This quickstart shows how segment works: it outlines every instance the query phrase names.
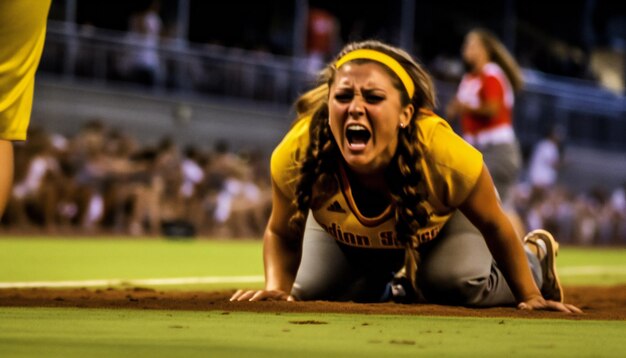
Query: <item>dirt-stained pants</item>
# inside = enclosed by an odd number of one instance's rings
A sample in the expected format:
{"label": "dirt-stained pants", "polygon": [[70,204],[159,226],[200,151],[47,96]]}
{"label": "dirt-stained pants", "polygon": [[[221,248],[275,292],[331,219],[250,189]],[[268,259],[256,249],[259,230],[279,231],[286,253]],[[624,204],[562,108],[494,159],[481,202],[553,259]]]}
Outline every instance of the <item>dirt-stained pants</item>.
{"label": "dirt-stained pants", "polygon": [[[421,263],[418,270],[418,284],[425,298],[431,303],[435,303],[482,307],[514,305],[516,301],[502,273],[497,266],[481,234],[458,210],[435,239],[420,249]],[[403,249],[373,249],[349,247],[335,241],[309,214],[304,236],[302,259],[292,292],[298,300],[320,300],[370,302],[379,302],[389,299],[389,285],[394,273],[402,267],[404,255]],[[542,283],[541,265],[535,255],[527,251],[527,255],[532,273],[539,288]]]}

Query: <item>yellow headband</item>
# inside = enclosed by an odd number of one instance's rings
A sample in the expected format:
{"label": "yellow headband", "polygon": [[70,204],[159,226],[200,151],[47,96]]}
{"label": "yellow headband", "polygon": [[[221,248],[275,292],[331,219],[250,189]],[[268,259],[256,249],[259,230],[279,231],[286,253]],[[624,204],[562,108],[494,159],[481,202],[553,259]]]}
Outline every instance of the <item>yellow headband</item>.
{"label": "yellow headband", "polygon": [[400,63],[392,57],[379,51],[368,49],[359,49],[348,53],[342,57],[335,63],[335,67],[338,68],[347,62],[357,59],[369,59],[383,64],[393,71],[399,78],[403,84],[410,98],[412,98],[414,93],[414,84],[408,73]]}

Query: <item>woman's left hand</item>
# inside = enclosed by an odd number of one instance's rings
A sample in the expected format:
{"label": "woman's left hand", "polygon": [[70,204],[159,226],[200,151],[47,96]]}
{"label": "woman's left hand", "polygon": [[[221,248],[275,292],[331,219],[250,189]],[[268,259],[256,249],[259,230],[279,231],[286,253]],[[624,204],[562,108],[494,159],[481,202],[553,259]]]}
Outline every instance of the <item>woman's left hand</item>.
{"label": "woman's left hand", "polygon": [[547,310],[558,311],[568,313],[580,313],[584,312],[577,307],[573,305],[550,300],[545,300],[544,298],[539,296],[540,297],[535,297],[525,301],[518,304],[518,309],[525,310]]}
{"label": "woman's left hand", "polygon": [[294,297],[287,293],[283,291],[279,290],[237,290],[230,299],[230,301],[266,301],[270,300],[287,301],[295,301]]}

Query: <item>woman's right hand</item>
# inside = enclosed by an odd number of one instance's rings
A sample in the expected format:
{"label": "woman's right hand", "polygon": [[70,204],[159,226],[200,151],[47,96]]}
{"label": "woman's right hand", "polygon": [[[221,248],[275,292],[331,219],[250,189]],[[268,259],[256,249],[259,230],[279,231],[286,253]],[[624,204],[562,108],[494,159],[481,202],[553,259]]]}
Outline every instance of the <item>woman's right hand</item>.
{"label": "woman's right hand", "polygon": [[287,301],[296,301],[292,296],[281,290],[237,290],[230,299],[230,301],[254,301],[273,300],[278,301],[282,300]]}
{"label": "woman's right hand", "polygon": [[459,116],[461,116],[472,109],[458,100],[458,99],[454,98],[446,105],[445,112],[446,119],[450,122],[457,120]]}

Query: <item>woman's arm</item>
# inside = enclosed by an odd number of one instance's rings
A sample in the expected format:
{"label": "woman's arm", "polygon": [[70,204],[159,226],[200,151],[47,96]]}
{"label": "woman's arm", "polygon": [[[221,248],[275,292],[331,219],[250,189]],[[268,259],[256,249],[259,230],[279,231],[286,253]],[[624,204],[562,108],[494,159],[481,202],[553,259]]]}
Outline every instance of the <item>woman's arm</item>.
{"label": "woman's arm", "polygon": [[301,259],[302,249],[302,235],[295,233],[289,229],[288,224],[294,210],[291,202],[273,182],[272,187],[272,211],[264,235],[264,244],[265,290],[239,290],[231,297],[231,301],[241,301],[248,300],[253,301],[271,299],[292,300],[290,294]]}
{"label": "woman's arm", "polygon": [[502,105],[500,102],[493,100],[486,100],[482,101],[478,107],[474,108],[459,102],[458,107],[458,111],[460,115],[467,114],[471,114],[479,118],[484,118],[485,120],[489,120],[497,114],[500,110]]}
{"label": "woman's arm", "polygon": [[459,101],[458,99],[454,98],[448,104],[445,109],[446,119],[451,122],[452,122],[462,115],[469,114],[476,116],[476,119],[481,119],[485,121],[488,121],[498,113],[502,105],[498,101],[489,100],[481,102],[480,107],[473,108]]}
{"label": "woman's arm", "polygon": [[460,208],[463,213],[481,232],[492,255],[505,276],[515,296],[520,304],[519,308],[532,309],[550,309],[568,312],[581,312],[578,308],[558,302],[545,300],[532,277],[522,243],[511,223],[499,204],[491,177],[485,165],[473,190]]}

